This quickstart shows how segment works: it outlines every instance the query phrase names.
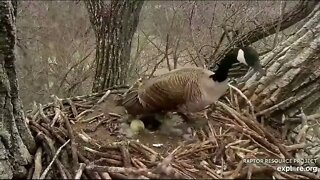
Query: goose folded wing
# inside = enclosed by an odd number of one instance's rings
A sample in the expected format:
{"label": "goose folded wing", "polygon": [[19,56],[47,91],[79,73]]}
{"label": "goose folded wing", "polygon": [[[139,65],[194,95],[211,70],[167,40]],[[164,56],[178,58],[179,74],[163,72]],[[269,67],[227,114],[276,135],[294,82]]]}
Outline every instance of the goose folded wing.
{"label": "goose folded wing", "polygon": [[201,91],[198,82],[195,80],[190,80],[186,85],[185,89],[184,98],[186,101],[185,103],[180,106],[180,110],[187,111],[197,111],[199,103],[201,103],[202,97]]}
{"label": "goose folded wing", "polygon": [[179,81],[183,77],[178,77],[174,76],[176,77],[165,77],[154,80],[146,83],[140,88],[138,93],[139,99],[141,103],[145,108],[150,110],[153,111],[160,111],[171,110],[176,109],[178,105],[184,102],[184,91],[185,87],[183,82]]}

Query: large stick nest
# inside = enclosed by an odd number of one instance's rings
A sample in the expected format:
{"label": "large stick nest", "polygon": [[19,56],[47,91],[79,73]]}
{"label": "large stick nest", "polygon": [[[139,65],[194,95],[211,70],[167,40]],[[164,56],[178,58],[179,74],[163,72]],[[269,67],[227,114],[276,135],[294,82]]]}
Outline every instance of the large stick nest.
{"label": "large stick nest", "polygon": [[27,112],[27,121],[37,141],[38,147],[34,157],[34,162],[29,171],[29,178],[80,178],[84,179],[93,178],[97,179],[152,178],[156,179],[163,178],[208,178],[212,179],[231,178],[273,178],[309,178],[319,178],[319,175],[309,172],[298,171],[292,172],[282,172],[277,170],[278,166],[300,165],[295,162],[291,164],[279,164],[262,162],[258,163],[247,163],[251,159],[293,159],[296,153],[304,149],[307,143],[303,142],[293,144],[286,140],[286,134],[283,128],[274,129],[258,122],[253,114],[253,106],[247,103],[242,109],[239,105],[239,101],[244,98],[239,91],[229,90],[228,101],[217,103],[207,116],[208,120],[207,125],[196,132],[198,138],[196,142],[188,143],[181,139],[156,138],[147,137],[148,141],[142,139],[127,139],[116,134],[116,130],[119,125],[118,119],[124,115],[124,111],[115,106],[114,100],[117,95],[125,92],[126,88],[112,88],[105,92],[65,99],[60,99],[56,96],[52,96],[54,102],[44,106],[36,104],[32,111]]}

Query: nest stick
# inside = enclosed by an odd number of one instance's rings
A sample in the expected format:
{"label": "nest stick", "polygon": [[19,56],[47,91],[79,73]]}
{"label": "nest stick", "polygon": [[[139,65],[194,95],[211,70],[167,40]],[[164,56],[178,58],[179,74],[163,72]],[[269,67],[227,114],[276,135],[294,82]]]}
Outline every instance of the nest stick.
{"label": "nest stick", "polygon": [[55,115],[51,122],[51,125],[49,126],[53,127],[58,119],[61,118],[60,115],[61,113],[59,101],[57,96],[53,95],[50,97],[52,98],[54,102],[53,103]]}
{"label": "nest stick", "polygon": [[242,90],[240,90],[236,87],[232,85],[229,83],[228,82],[229,87],[233,89],[239,93],[241,97],[243,97],[249,105],[251,110],[252,116],[255,120],[256,118],[256,117],[254,113],[254,108],[251,102],[241,91]]}
{"label": "nest stick", "polygon": [[308,145],[304,142],[302,143],[290,145],[285,147],[287,151],[293,151],[298,149],[302,149],[306,147]]}
{"label": "nest stick", "polygon": [[64,166],[61,162],[60,160],[56,159],[55,161],[55,165],[56,164],[59,171],[62,177],[62,179],[71,179],[72,177],[70,173]]}
{"label": "nest stick", "polygon": [[134,165],[138,168],[147,168],[147,166],[139,160],[135,158],[132,158],[131,160],[133,164],[136,164]]}
{"label": "nest stick", "polygon": [[[79,162],[78,161],[78,157],[77,150],[75,142],[75,140],[72,128],[69,121],[62,112],[61,114],[65,121],[65,123],[68,133],[71,143],[71,150],[73,162],[73,166],[74,168],[78,167]],[[74,170],[76,170],[75,168]]]}
{"label": "nest stick", "polygon": [[61,143],[65,143],[66,140],[63,138],[56,132],[51,128],[50,129],[49,125],[42,123],[41,125],[49,131],[50,131],[51,134]]}
{"label": "nest stick", "polygon": [[93,109],[89,109],[85,110],[80,113],[75,117],[76,121],[78,121],[82,116],[86,114],[94,111]]}
{"label": "nest stick", "polygon": [[39,109],[32,117],[31,119],[32,121],[36,121],[37,120],[40,113]]}
{"label": "nest stick", "polygon": [[50,120],[45,114],[43,110],[43,108],[42,104],[39,104],[39,111],[40,115],[45,122],[45,123],[50,124]]}
{"label": "nest stick", "polygon": [[134,168],[116,167],[106,166],[102,166],[91,164],[87,166],[86,169],[90,170],[94,170],[100,172],[117,173],[125,173],[139,175],[143,175],[150,178],[158,179],[159,177],[159,176],[151,172],[147,169],[138,169]]}
{"label": "nest stick", "polygon": [[117,179],[128,179],[128,177],[127,176],[122,174],[123,173],[108,173],[112,178]]}
{"label": "nest stick", "polygon": [[70,106],[73,114],[73,117],[77,117],[78,115],[78,113],[76,107],[70,98],[68,98],[66,99]]}
{"label": "nest stick", "polygon": [[70,141],[70,139],[60,147],[59,148],[54,156],[52,160],[48,166],[44,171],[40,177],[40,179],[44,179],[46,176],[51,167],[55,160],[58,156],[61,151]]}
{"label": "nest stick", "polygon": [[39,179],[42,171],[42,147],[40,146],[37,150],[35,155],[34,162],[35,163],[34,166],[34,172],[32,178],[33,179]]}
{"label": "nest stick", "polygon": [[121,153],[123,158],[122,157],[124,167],[132,167],[131,163],[131,159],[130,154],[128,148],[128,146],[122,145],[121,144],[120,149]]}
{"label": "nest stick", "polygon": [[[99,172],[99,175],[104,179],[113,179],[109,176],[111,175],[107,172]],[[119,178],[122,179],[128,179],[126,178]]]}
{"label": "nest stick", "polygon": [[[252,168],[251,173],[254,174],[258,174],[262,173],[265,174],[269,174],[273,172],[274,170],[272,168],[268,167],[263,167],[253,166],[252,164]],[[244,167],[238,175],[233,178],[236,179],[243,179],[247,178],[248,174],[248,169],[249,167],[247,166],[245,167]]]}
{"label": "nest stick", "polygon": [[84,147],[84,151],[85,150],[92,153],[103,157],[117,160],[121,161],[122,159],[123,158],[119,155],[107,153],[105,153],[92,149],[88,147]]}
{"label": "nest stick", "polygon": [[142,148],[155,155],[159,155],[157,152],[150,148],[146,146],[145,145],[138,142],[133,141],[129,144],[133,143],[136,144],[136,145],[141,147]]}
{"label": "nest stick", "polygon": [[122,161],[117,160],[113,159],[104,158],[100,158],[100,159],[94,161],[95,164],[102,164],[106,165],[106,164],[114,166],[123,166],[123,165]]}
{"label": "nest stick", "polygon": [[52,118],[52,122],[50,126],[53,127],[58,119],[60,118],[61,110],[59,108],[55,107],[54,110],[55,108],[55,115],[53,119]]}
{"label": "nest stick", "polygon": [[34,165],[33,163],[32,165],[29,169],[27,176],[26,180],[27,178],[29,180],[30,179],[34,179],[32,178],[34,171],[35,168]]}
{"label": "nest stick", "polygon": [[99,114],[97,115],[84,120],[82,120],[79,122],[86,123],[92,121],[97,118],[104,116],[104,113]]}
{"label": "nest stick", "polygon": [[111,92],[109,89],[107,92],[106,90],[106,93],[98,100],[97,104],[99,104],[105,100],[109,95]]}
{"label": "nest stick", "polygon": [[[43,147],[47,154],[51,155],[53,159],[53,157],[56,151],[55,152],[55,148],[53,144],[53,140],[51,139],[47,136],[37,129],[35,129],[38,133],[36,137],[37,138],[42,141]],[[59,160],[60,159],[57,159],[54,161],[58,169],[60,174],[63,179],[69,179],[72,177],[66,175],[71,174],[65,169],[63,165]]]}
{"label": "nest stick", "polygon": [[52,137],[49,135],[51,135],[49,131],[45,128],[40,125],[35,121],[30,121],[30,125],[34,126],[38,129],[42,131],[44,133],[49,137]]}
{"label": "nest stick", "polygon": [[131,86],[124,92],[122,96],[124,97],[134,88],[140,85],[142,81],[142,78],[137,79],[135,82],[134,82],[132,86]]}
{"label": "nest stick", "polygon": [[153,162],[155,162],[157,157],[155,154],[151,154],[150,151],[146,150],[145,148],[141,148],[141,145],[139,148],[138,144],[140,143],[130,143],[130,146],[142,154],[149,160]]}
{"label": "nest stick", "polygon": [[[44,124],[42,124],[47,126],[45,126],[51,133],[52,131],[52,134],[59,142],[63,144],[64,143],[67,141],[64,139],[57,133],[50,128],[49,127],[48,125]],[[86,158],[77,150],[77,153],[80,160],[81,161],[87,164],[89,163],[89,160]],[[66,147],[71,149],[71,147],[69,146]]]}
{"label": "nest stick", "polygon": [[89,179],[101,179],[101,177],[98,172],[91,171],[87,169],[85,169],[85,173],[89,176]]}
{"label": "nest stick", "polygon": [[86,165],[87,164],[81,163],[79,164],[79,168],[76,172],[76,174],[74,178],[75,179],[80,179],[80,178],[82,174],[84,169],[85,169]]}

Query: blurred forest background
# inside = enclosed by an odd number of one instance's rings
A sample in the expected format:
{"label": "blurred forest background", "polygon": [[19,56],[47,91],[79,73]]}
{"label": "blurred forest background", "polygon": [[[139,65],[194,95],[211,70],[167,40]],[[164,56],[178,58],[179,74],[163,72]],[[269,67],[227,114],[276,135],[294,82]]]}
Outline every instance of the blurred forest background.
{"label": "blurred forest background", "polygon": [[[145,1],[140,14],[138,27],[133,39],[130,61],[128,85],[139,77],[147,77],[167,72],[171,69],[183,66],[205,66],[206,62],[231,41],[232,33],[221,41],[223,33],[226,29],[238,30],[238,35],[244,34],[261,24],[272,21],[291,10],[300,1],[242,1],[236,2],[222,1]],[[33,102],[46,103],[50,101],[50,95],[55,94],[60,98],[91,93],[95,70],[95,36],[90,24],[88,12],[84,3],[75,1],[20,1],[17,16],[17,69],[20,88],[20,94],[24,105],[28,110]],[[284,31],[280,31],[268,37],[258,41],[252,45],[262,54],[269,52],[281,42],[291,36],[304,24],[303,20]]]}
{"label": "blurred forest background", "polygon": [[[180,67],[194,66],[215,69],[218,62],[235,47],[251,46],[258,50],[262,66],[267,71],[264,76],[257,75],[252,71],[236,65],[229,74],[241,97],[229,90],[222,100],[231,106],[221,103],[208,121],[207,136],[201,129],[202,140],[189,147],[202,156],[195,147],[213,142],[211,138],[219,131],[222,138],[207,149],[209,153],[215,152],[214,156],[221,156],[221,152],[228,153],[233,157],[239,149],[225,148],[225,140],[229,139],[229,145],[238,144],[240,140],[250,142],[255,149],[239,156],[239,163],[233,159],[227,175],[223,176],[223,160],[219,166],[212,164],[209,170],[218,168],[221,173],[220,177],[251,176],[253,171],[251,164],[245,167],[240,161],[243,157],[250,157],[258,146],[263,152],[268,151],[270,157],[289,158],[316,158],[320,161],[320,120],[320,2],[315,0],[283,1],[146,1],[138,0],[117,1],[87,0],[80,1],[0,1],[0,90],[1,117],[0,126],[0,150],[3,156],[0,160],[0,178],[24,177],[27,173],[35,179],[44,178],[54,161],[62,177],[66,179],[79,178],[85,169],[86,177],[96,179],[101,176],[91,167],[84,167],[90,162],[76,149],[84,146],[77,144],[74,132],[84,133],[82,126],[88,126],[80,122],[91,123],[97,121],[93,131],[103,141],[110,139],[104,128],[100,137],[97,127],[105,122],[108,131],[112,132],[120,125],[115,121],[123,117],[113,112],[116,105],[105,101],[106,106],[100,104],[111,92],[105,90],[112,87],[124,85],[126,90],[140,78],[147,79]],[[121,154],[117,161],[127,167],[131,167],[129,153],[123,144],[117,148]],[[67,151],[73,160],[64,158],[55,159],[59,151],[69,143]],[[319,175],[303,172],[297,178],[307,177],[319,180]],[[52,157],[51,162],[40,176],[43,159],[47,165]],[[273,124],[272,131],[261,126],[266,122]],[[194,164],[195,154],[190,153],[189,163]],[[112,89],[114,94],[127,94],[118,89]],[[294,179],[289,174],[281,173],[285,178]],[[35,140],[39,140],[43,143],[38,148]],[[34,165],[28,167],[34,154]],[[135,146],[141,155],[142,148]],[[91,142],[89,135],[84,142]],[[47,158],[42,158],[42,148],[44,153]],[[20,96],[24,107],[20,106]],[[54,135],[57,141],[50,140]],[[180,149],[183,155],[186,150]],[[262,123],[254,123],[259,119]],[[216,130],[209,125],[215,125]],[[216,116],[224,119],[217,120]],[[107,176],[103,172],[101,177]],[[277,173],[273,167],[272,172]],[[59,150],[54,150],[59,145]]]}

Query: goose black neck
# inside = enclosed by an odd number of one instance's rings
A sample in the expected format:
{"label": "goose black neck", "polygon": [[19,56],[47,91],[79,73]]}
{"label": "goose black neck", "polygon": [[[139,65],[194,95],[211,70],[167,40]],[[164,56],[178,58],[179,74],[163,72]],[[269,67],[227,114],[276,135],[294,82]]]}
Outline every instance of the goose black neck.
{"label": "goose black neck", "polygon": [[228,77],[228,75],[229,71],[234,63],[236,63],[236,57],[233,55],[227,55],[220,63],[218,66],[218,68],[215,72],[211,77],[214,81],[221,82],[225,81]]}

